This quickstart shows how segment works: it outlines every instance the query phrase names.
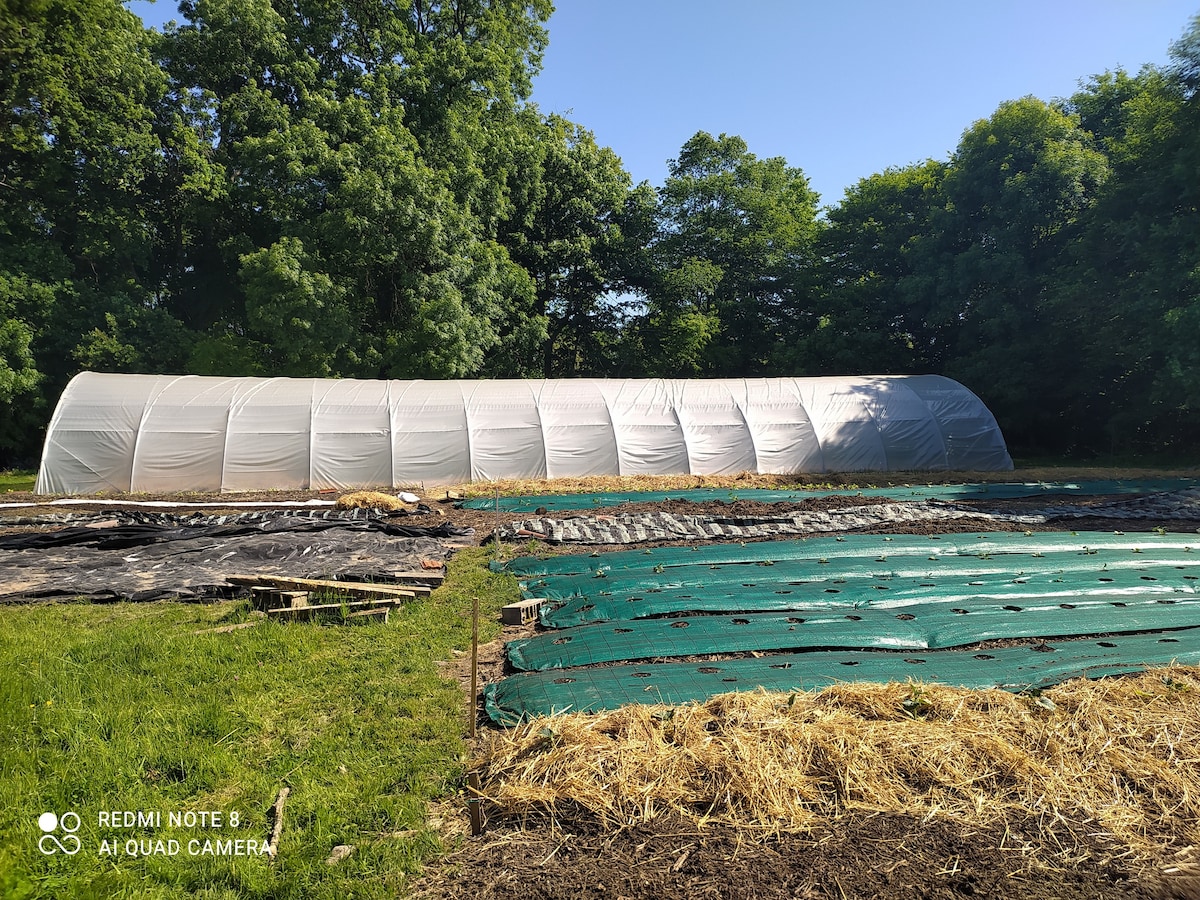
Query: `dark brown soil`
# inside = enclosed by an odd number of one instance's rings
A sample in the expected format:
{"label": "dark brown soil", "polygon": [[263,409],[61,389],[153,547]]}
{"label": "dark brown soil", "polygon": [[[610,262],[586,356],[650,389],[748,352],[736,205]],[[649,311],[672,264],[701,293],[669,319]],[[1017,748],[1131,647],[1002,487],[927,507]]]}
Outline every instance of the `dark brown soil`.
{"label": "dark brown soil", "polygon": [[[742,499],[731,502],[717,500],[701,503],[679,500],[650,503],[631,503],[599,510],[592,507],[553,513],[554,517],[563,518],[575,515],[624,515],[649,512],[668,512],[672,514],[753,517],[881,504],[893,501],[877,497],[828,496],[774,504]],[[895,534],[940,534],[1024,530],[1042,531],[1085,530],[1138,532],[1159,528],[1169,532],[1197,532],[1197,521],[1122,520],[1098,518],[1063,520],[1037,525],[991,522],[968,518],[928,523],[892,523],[870,530]],[[110,499],[199,503],[205,502],[337,500],[338,492],[288,491],[268,491],[231,494],[210,493],[166,494],[113,494]],[[436,494],[422,500],[433,509],[433,514],[457,526],[474,527],[473,543],[480,544],[487,540],[498,525],[528,518],[530,514],[461,509],[438,500]],[[32,502],[43,505],[0,509],[0,528],[6,518],[30,517],[52,513],[98,513],[106,508],[95,503],[57,506],[45,505],[46,497],[30,493],[10,492],[0,495],[0,503]],[[1026,512],[1048,503],[1052,498],[1037,498],[1033,500],[990,501],[981,508]],[[579,552],[590,544],[553,545],[532,540],[520,542],[521,552],[550,553]],[[1074,505],[1096,504],[1115,499],[1111,497],[1069,498]],[[207,515],[240,511],[233,507],[205,507],[197,510]],[[662,541],[638,543],[640,549],[691,542]],[[104,500],[106,495],[93,495],[89,500]],[[962,503],[967,507],[976,505],[973,500]]]}
{"label": "dark brown soil", "polygon": [[698,827],[678,819],[659,820],[618,831],[574,823],[568,829],[498,827],[491,823],[480,837],[466,837],[459,848],[412,886],[414,897],[522,900],[574,900],[578,898],[747,898],[886,898],[890,900],[956,900],[963,898],[1029,898],[1033,900],[1136,900],[1200,898],[1200,880],[1193,874],[1164,874],[1179,864],[1130,866],[1120,849],[1083,834],[1055,834],[1056,845],[1031,844],[1023,836],[1019,823],[997,822],[980,831],[964,831],[960,825],[938,820],[926,823],[905,816],[848,814],[811,833],[761,838],[721,826]]}

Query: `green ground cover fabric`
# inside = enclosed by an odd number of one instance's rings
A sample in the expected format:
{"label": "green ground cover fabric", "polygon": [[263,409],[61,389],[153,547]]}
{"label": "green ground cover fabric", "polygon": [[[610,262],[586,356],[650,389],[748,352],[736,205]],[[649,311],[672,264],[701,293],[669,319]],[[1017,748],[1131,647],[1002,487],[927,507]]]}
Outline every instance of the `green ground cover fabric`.
{"label": "green ground cover fabric", "polygon": [[1142,565],[1131,559],[1128,569],[1115,562],[1073,572],[1051,566],[1042,571],[995,570],[955,577],[923,575],[914,578],[881,576],[855,578],[834,570],[825,579],[806,582],[768,579],[775,574],[774,567],[745,577],[756,580],[704,581],[700,577],[686,584],[574,594],[545,605],[539,614],[544,627],[567,628],[591,623],[629,620],[689,613],[756,612],[839,609],[900,609],[916,604],[940,604],[949,608],[989,602],[1023,606],[1070,603],[1086,600],[1116,604],[1140,600],[1187,599],[1200,592],[1200,559],[1191,558],[1186,565]]}
{"label": "green ground cover fabric", "polygon": [[720,488],[654,492],[625,492],[501,497],[497,506],[496,498],[476,498],[459,504],[462,508],[480,510],[498,510],[511,513],[533,513],[542,508],[548,512],[608,507],[633,502],[661,502],[667,500],[686,500],[698,503],[718,501],[752,500],[766,503],[791,502],[830,496],[886,497],[897,500],[1012,499],[1042,496],[1096,496],[1120,494],[1142,494],[1186,489],[1200,484],[1196,478],[1162,478],[1158,479],[1102,480],[1067,482],[985,483],[827,489],[736,489]]}
{"label": "green ground cover fabric", "polygon": [[891,557],[787,561],[770,565],[755,564],[703,565],[688,568],[676,567],[659,573],[549,576],[524,580],[520,583],[527,595],[560,601],[579,596],[595,597],[684,588],[715,588],[728,585],[761,592],[767,588],[777,591],[841,581],[850,586],[846,590],[864,586],[888,591],[915,579],[918,586],[933,582],[932,587],[954,592],[969,583],[987,584],[1040,575],[1063,578],[1065,583],[1079,583],[1085,587],[1119,572],[1147,570],[1145,582],[1170,573],[1166,570],[1184,571],[1200,565],[1200,552],[1176,551],[1151,548],[1144,551],[1097,551],[1093,553],[1046,553],[1039,556],[1018,557],[1011,555],[986,559],[955,557]]}
{"label": "green ground cover fabric", "polygon": [[1101,598],[1074,599],[1063,603],[966,603],[953,607],[944,603],[918,604],[890,609],[795,610],[789,614],[765,613],[735,613],[611,622],[556,630],[508,643],[508,657],[515,668],[532,671],[663,657],[683,657],[746,652],[824,649],[941,649],[1000,639],[1067,637],[1120,632],[1148,632],[1200,626],[1200,597],[1121,600],[1120,609]]}
{"label": "green ground cover fabric", "polygon": [[[511,561],[500,569],[519,575],[524,595],[551,598],[541,612],[543,624],[556,629],[509,645],[515,667],[539,670],[511,677],[488,689],[489,712],[499,723],[560,709],[607,709],[629,702],[687,702],[729,690],[818,688],[836,680],[902,680],[913,677],[966,686],[1036,687],[1079,675],[1095,676],[1200,658],[1200,534],[1036,533],[1003,532],[943,535],[850,535],[779,542],[686,546]],[[1022,647],[976,653],[949,649],[988,640],[1048,638],[1054,651]],[[784,651],[761,659],[726,659],[704,664],[678,662],[628,665],[624,661]]]}
{"label": "green ground cover fabric", "polygon": [[1002,554],[1020,554],[1035,558],[1034,554],[1074,552],[1086,555],[1103,550],[1137,552],[1166,547],[1183,552],[1200,551],[1200,534],[1182,534],[1082,532],[986,532],[939,535],[906,535],[854,534],[750,543],[699,544],[588,554],[575,554],[541,558],[525,556],[491,567],[524,579],[538,576],[606,573],[609,577],[619,574],[656,574],[656,568],[668,569],[701,565],[772,564],[793,560],[841,560],[846,558],[943,557],[957,556],[984,559]]}
{"label": "green ground cover fabric", "polygon": [[875,651],[818,651],[705,662],[622,665],[518,674],[487,686],[485,693],[487,713],[497,723],[508,727],[530,716],[609,709],[632,703],[679,704],[702,700],[720,693],[761,687],[776,691],[816,690],[843,680],[887,682],[912,680],[976,688],[996,687],[1015,691],[1046,687],[1074,677],[1096,678],[1178,663],[1200,665],[1200,627],[1160,634],[1123,636],[989,650]]}

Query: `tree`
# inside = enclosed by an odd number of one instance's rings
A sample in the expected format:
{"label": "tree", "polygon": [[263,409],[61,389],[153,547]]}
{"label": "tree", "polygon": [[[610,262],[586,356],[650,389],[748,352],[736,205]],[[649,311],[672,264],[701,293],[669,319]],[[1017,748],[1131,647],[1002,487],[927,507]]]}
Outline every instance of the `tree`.
{"label": "tree", "polygon": [[1087,217],[1062,285],[1076,308],[1081,361],[1070,387],[1077,392],[1080,442],[1095,447],[1134,450],[1193,445],[1200,435],[1194,411],[1200,406],[1200,365],[1193,336],[1200,321],[1200,110],[1195,73],[1200,71],[1200,16],[1172,50],[1172,64],[1164,68],[1146,67],[1134,77],[1119,71],[1094,78],[1067,103],[1102,138],[1113,173]]}
{"label": "tree", "polygon": [[619,262],[624,239],[620,219],[631,190],[631,179],[613,150],[599,147],[590,132],[556,115],[542,118],[529,109],[526,153],[512,187],[514,211],[502,228],[502,240],[512,257],[533,279],[536,299],[535,312],[547,320],[547,334],[542,355],[542,373],[548,376],[604,373],[613,363],[610,356],[616,341],[620,309],[610,297],[622,284]]}
{"label": "tree", "polygon": [[914,270],[914,260],[921,258],[924,246],[932,240],[932,219],[946,205],[941,186],[949,166],[933,160],[873,175],[848,188],[841,203],[828,211],[827,225],[820,238],[820,318],[815,329],[796,335],[793,369],[813,373],[912,373],[941,370],[948,335],[932,321],[922,274]]}
{"label": "tree", "polygon": [[1078,219],[1093,203],[1108,174],[1107,161],[1077,119],[1032,97],[1003,103],[991,118],[976,123],[963,134],[942,184],[946,202],[930,222],[938,240],[926,243],[914,265],[914,278],[927,295],[931,320],[949,336],[944,372],[977,389],[1012,439],[1028,445],[1052,443],[1073,400],[1061,390],[1074,359],[1069,309],[1056,293],[1056,275],[1064,262],[1064,253],[1079,233]]}
{"label": "tree", "polygon": [[740,137],[699,132],[683,145],[679,157],[669,163],[669,176],[659,195],[659,233],[651,249],[656,265],[655,281],[646,288],[649,309],[647,337],[683,327],[689,335],[685,342],[702,375],[747,376],[769,372],[787,332],[809,318],[809,296],[818,199],[801,170],[787,166],[783,158],[757,159]]}
{"label": "tree", "polygon": [[[213,151],[210,171],[222,175],[222,187],[185,210],[170,293],[179,315],[212,335],[198,350],[210,359],[213,345],[280,347],[293,374],[460,377],[494,367],[519,375],[544,337],[545,321],[534,309],[533,283],[498,241],[499,224],[511,210],[507,144],[518,126],[516,104],[526,96],[544,44],[548,3],[475,0],[382,7],[317,0],[276,8],[265,0],[196,0],[180,6],[185,22],[166,36],[163,56],[177,96],[194,98],[187,114]],[[217,308],[204,302],[212,295],[231,299]]]}
{"label": "tree", "polygon": [[166,81],[152,58],[156,38],[130,13],[112,0],[0,0],[0,257],[0,323],[6,404],[20,425],[0,438],[17,456],[32,457],[40,442],[30,419],[43,421],[49,404],[80,365],[107,365],[97,336],[112,328],[172,332],[181,340],[135,348],[133,364],[145,370],[179,365],[184,337],[161,305],[151,285],[158,224],[154,214],[166,154],[161,130]]}

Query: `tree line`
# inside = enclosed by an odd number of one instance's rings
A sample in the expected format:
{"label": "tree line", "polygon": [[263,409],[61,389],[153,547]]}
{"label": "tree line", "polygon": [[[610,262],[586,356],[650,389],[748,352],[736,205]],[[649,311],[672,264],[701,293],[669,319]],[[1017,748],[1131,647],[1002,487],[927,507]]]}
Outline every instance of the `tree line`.
{"label": "tree line", "polygon": [[79,371],[384,378],[640,376],[701,377],[934,372],[960,379],[990,405],[1014,449],[1061,454],[1188,452],[1200,433],[1200,16],[1172,47],[1170,64],[1094,75],[1066,100],[1015,99],[966,129],[950,158],[891,168],[861,180],[824,209],[803,172],[780,158],[758,158],[738,136],[698,133],[682,146],[661,186],[633,184],[618,155],[578,123],[539,111],[531,87],[548,40],[549,0],[407,0],[392,5],[339,0],[183,0],[178,24],[156,33],[115,0],[0,0],[0,465],[36,460],[48,415],[69,378]]}

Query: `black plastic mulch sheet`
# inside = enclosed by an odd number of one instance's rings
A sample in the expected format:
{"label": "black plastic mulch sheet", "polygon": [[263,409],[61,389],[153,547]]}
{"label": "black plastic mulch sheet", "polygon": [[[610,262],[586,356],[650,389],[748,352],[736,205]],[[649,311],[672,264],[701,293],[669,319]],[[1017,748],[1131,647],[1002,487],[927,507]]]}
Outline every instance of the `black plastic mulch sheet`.
{"label": "black plastic mulch sheet", "polygon": [[187,517],[125,512],[83,517],[89,522],[46,532],[0,536],[0,603],[56,597],[149,600],[171,597],[196,598],[228,594],[230,587],[225,578],[233,574],[270,574],[333,580],[341,576],[386,578],[389,573],[420,567],[420,559],[444,560],[450,551],[442,542],[474,532],[445,522],[427,525],[414,524],[414,519],[361,511],[305,513],[260,511],[230,516]]}

